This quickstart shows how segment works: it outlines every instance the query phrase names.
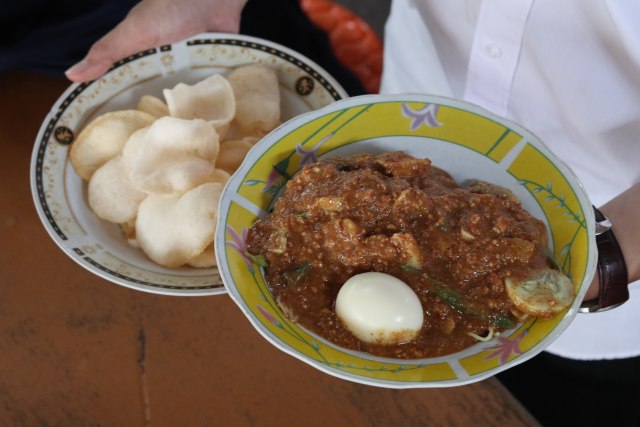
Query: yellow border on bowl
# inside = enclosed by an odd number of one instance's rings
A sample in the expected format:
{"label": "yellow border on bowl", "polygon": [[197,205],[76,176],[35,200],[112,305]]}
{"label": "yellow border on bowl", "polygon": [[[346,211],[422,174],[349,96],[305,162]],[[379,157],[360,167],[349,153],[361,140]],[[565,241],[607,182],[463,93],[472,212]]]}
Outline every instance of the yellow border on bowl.
{"label": "yellow border on bowl", "polygon": [[224,257],[218,261],[228,261],[229,268],[223,276],[231,295],[261,333],[285,351],[331,374],[355,381],[390,387],[423,387],[457,385],[479,380],[522,361],[540,351],[558,331],[559,326],[566,327],[575,312],[576,304],[551,319],[533,319],[486,344],[479,344],[466,351],[443,358],[418,360],[382,360],[366,355],[357,355],[317,339],[285,318],[269,292],[260,269],[243,255],[242,236],[258,216],[265,213],[288,178],[304,164],[344,144],[386,136],[416,136],[454,143],[469,148],[498,163],[506,157],[524,138],[526,142],[504,172],[512,175],[536,200],[543,212],[550,227],[555,255],[566,274],[571,278],[579,292],[578,298],[586,291],[585,284],[593,274],[594,262],[592,227],[588,225],[592,216],[586,195],[576,193],[583,190],[566,167],[545,150],[544,146],[525,130],[480,109],[457,101],[425,96],[363,97],[342,101],[338,104],[293,120],[266,138],[262,145],[253,150],[226,191],[233,193],[229,207],[217,232],[225,237],[216,240],[216,246],[225,241]]}

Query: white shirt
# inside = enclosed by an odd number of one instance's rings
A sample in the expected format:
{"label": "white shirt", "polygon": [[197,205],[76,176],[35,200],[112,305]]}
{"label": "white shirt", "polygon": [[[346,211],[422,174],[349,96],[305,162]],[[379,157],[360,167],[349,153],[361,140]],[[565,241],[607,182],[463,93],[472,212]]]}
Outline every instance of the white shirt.
{"label": "white shirt", "polygon": [[[454,97],[478,104],[499,115],[514,120],[533,132],[575,171],[596,206],[602,205],[640,180],[640,1],[633,0],[394,0],[386,28],[384,66],[381,93],[428,93]],[[568,328],[547,350],[553,353],[576,359],[604,359],[640,356],[640,281],[630,285],[631,299],[619,308],[598,314],[579,314]]]}

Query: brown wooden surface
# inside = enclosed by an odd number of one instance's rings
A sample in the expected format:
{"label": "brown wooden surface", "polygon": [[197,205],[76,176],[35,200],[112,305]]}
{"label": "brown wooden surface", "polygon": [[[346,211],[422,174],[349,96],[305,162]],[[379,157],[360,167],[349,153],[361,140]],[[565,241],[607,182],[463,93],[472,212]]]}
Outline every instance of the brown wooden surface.
{"label": "brown wooden surface", "polygon": [[169,297],[143,293],[115,285],[89,273],[66,256],[49,237],[36,214],[29,184],[29,166],[33,144],[42,120],[68,83],[64,80],[22,72],[0,73],[0,174],[0,416],[1,426],[254,426],[494,426],[529,426],[537,423],[495,379],[457,388],[393,390],[360,385],[331,377],[274,348],[258,334],[226,295],[210,297]]}

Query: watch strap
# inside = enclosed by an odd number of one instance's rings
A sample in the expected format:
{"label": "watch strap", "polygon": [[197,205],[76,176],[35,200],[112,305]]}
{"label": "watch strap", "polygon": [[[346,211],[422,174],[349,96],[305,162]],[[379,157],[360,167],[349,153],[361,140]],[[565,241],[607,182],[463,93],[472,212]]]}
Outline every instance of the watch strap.
{"label": "watch strap", "polygon": [[625,260],[621,249],[613,231],[611,224],[608,220],[597,208],[593,207],[597,224],[596,231],[596,240],[598,251],[598,261],[597,265],[599,276],[599,295],[597,299],[583,302],[579,311],[589,313],[603,311],[616,307],[620,305],[629,299],[628,282],[628,274]]}

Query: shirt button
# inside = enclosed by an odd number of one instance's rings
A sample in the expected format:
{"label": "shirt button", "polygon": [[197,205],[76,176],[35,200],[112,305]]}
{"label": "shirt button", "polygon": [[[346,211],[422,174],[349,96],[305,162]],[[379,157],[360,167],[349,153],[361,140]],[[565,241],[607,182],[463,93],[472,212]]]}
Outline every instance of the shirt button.
{"label": "shirt button", "polygon": [[486,53],[489,57],[494,58],[499,58],[502,54],[502,49],[497,45],[493,43],[491,43],[486,45],[485,50]]}

